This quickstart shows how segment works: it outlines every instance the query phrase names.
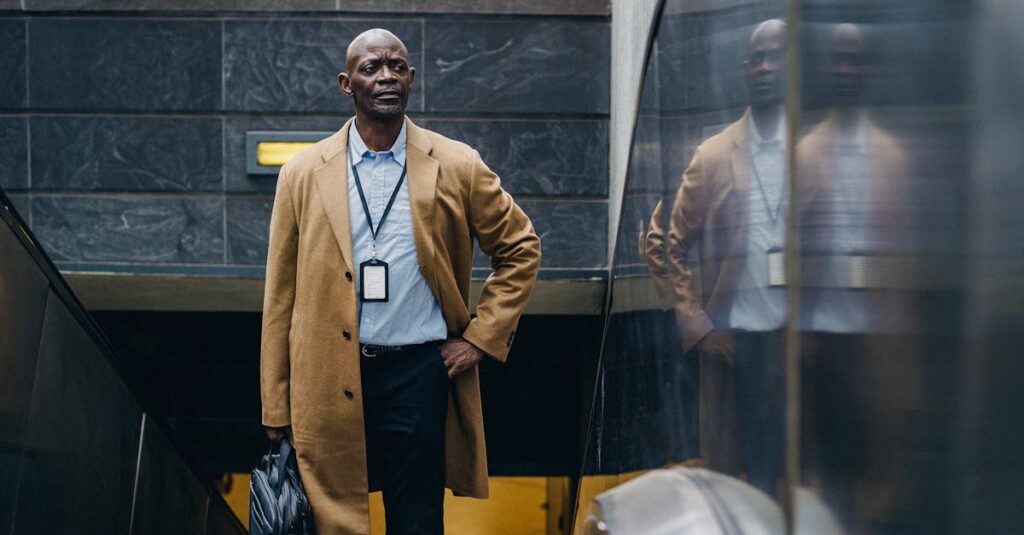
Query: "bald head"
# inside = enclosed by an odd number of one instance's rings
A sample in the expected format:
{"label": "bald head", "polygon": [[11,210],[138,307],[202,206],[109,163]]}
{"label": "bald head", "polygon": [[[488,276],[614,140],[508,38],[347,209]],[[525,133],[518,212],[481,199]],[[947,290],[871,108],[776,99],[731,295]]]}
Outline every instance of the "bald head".
{"label": "bald head", "polygon": [[345,65],[347,70],[352,70],[354,61],[358,60],[367,50],[371,50],[377,48],[396,48],[408,58],[408,50],[402,41],[398,37],[388,30],[381,28],[374,28],[365,31],[354,38],[347,48]]}
{"label": "bald head", "polygon": [[759,24],[752,33],[748,45],[748,53],[760,43],[775,41],[780,43],[785,40],[786,24],[782,21],[778,19],[769,19]]}
{"label": "bald head", "polygon": [[785,42],[786,24],[777,19],[770,19],[759,24],[752,33],[747,48],[747,56],[744,63],[746,79],[752,106],[756,108],[778,106],[784,98],[783,82],[786,62]]}
{"label": "bald head", "polygon": [[864,50],[864,39],[863,32],[858,25],[850,23],[842,23],[835,26],[832,33],[833,47],[840,48]]}
{"label": "bald head", "polygon": [[834,104],[848,107],[861,105],[867,88],[869,70],[871,66],[864,32],[862,27],[855,24],[843,23],[836,26],[832,29],[828,69],[830,82],[833,92],[831,98]]}
{"label": "bald head", "polygon": [[408,50],[399,38],[389,31],[375,27],[356,36],[349,45],[346,56],[346,71],[339,74],[339,84],[343,93],[354,100],[357,116],[363,126],[375,121],[400,126],[415,77],[415,70],[410,64]]}

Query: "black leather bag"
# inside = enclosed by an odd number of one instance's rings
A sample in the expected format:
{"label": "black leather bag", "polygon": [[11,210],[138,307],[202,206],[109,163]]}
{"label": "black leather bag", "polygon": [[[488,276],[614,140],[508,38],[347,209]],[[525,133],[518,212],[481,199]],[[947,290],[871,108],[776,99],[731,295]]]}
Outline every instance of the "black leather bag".
{"label": "black leather bag", "polygon": [[314,531],[311,508],[300,479],[293,447],[285,437],[279,442],[278,452],[274,453],[273,445],[268,454],[263,456],[259,465],[252,471],[250,485],[250,534],[255,535],[312,535]]}

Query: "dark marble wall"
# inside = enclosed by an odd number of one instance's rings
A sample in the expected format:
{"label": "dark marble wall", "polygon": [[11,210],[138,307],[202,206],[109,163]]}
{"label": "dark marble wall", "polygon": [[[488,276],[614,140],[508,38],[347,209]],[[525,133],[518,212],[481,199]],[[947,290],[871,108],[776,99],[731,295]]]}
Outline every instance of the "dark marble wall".
{"label": "dark marble wall", "polygon": [[396,13],[470,13],[572,15],[608,15],[610,11],[610,0],[562,0],[555,2],[548,0],[433,0],[429,1],[413,0],[181,0],[171,3],[161,0],[0,0],[0,10],[57,11],[63,10],[184,11],[287,11],[320,12],[342,11],[347,12]]}
{"label": "dark marble wall", "polygon": [[473,145],[534,220],[544,239],[544,268],[598,268],[606,265],[607,237],[609,72],[610,42],[607,2],[578,0],[558,6],[542,2],[440,2],[428,9],[413,2],[384,2],[371,14],[368,2],[308,1],[239,3],[233,0],[195,0],[171,8],[143,1],[31,0],[0,5],[0,127],[0,187],[13,196],[57,265],[96,266],[123,264],[173,271],[196,264],[226,271],[261,265],[265,258],[267,229],[276,177],[246,172],[245,134],[255,130],[333,132],[352,114],[352,105],[339,91],[336,80],[349,40],[364,29],[383,25],[404,38],[418,72],[408,112],[418,124]]}
{"label": "dark marble wall", "polygon": [[0,117],[0,188],[7,190],[23,190],[28,188],[27,118],[22,117]]}

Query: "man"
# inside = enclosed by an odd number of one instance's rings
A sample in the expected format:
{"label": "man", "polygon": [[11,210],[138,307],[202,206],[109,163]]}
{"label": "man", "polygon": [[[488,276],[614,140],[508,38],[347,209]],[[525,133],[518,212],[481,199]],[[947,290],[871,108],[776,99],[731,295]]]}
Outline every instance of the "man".
{"label": "man", "polygon": [[[829,34],[823,80],[832,106],[827,115],[797,146],[798,168],[801,185],[801,249],[804,278],[801,312],[801,326],[807,333],[802,378],[804,405],[802,458],[804,478],[819,488],[836,511],[845,511],[850,531],[877,531],[881,525],[915,531],[901,522],[927,522],[935,506],[926,492],[899,493],[919,473],[933,476],[941,470],[928,459],[942,458],[934,452],[942,446],[912,444],[907,430],[931,421],[925,396],[940,383],[927,376],[937,366],[921,352],[928,345],[915,334],[916,306],[911,265],[903,262],[913,250],[909,162],[900,140],[878,127],[865,101],[872,73],[877,68],[862,26],[846,23],[836,25]],[[949,394],[942,390],[936,400]]]}
{"label": "man", "polygon": [[[332,136],[297,155],[281,169],[271,221],[261,353],[262,420],[272,441],[290,432],[319,535],[369,533],[367,490],[382,490],[389,534],[442,534],[444,486],[461,495],[487,497],[487,478],[477,365],[485,355],[504,361],[539,269],[540,243],[530,222],[472,148],[413,125],[404,113],[416,74],[402,41],[386,30],[373,29],[356,36],[347,50],[346,71],[338,75],[342,92],[354,100],[356,116]],[[492,258],[493,274],[487,279],[472,320],[468,305],[474,240]]]}
{"label": "man", "polygon": [[[783,76],[785,72],[785,23],[769,19],[756,27],[748,44],[744,66],[751,104],[741,119],[698,147],[675,198],[669,222],[668,250],[675,309],[684,351],[696,350],[700,366],[701,456],[708,467],[734,475],[746,474],[749,482],[772,495],[777,495],[783,456],[783,374],[780,330],[785,320],[785,297],[781,282],[781,255],[785,230],[785,137]],[[700,293],[687,260],[695,245],[700,251]]]}

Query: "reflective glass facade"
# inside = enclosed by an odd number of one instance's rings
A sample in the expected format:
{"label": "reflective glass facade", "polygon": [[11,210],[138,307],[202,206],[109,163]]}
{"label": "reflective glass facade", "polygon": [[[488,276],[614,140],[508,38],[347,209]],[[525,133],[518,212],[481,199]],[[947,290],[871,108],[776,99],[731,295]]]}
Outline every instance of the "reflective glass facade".
{"label": "reflective glass facade", "polygon": [[1024,8],[1013,2],[827,0],[703,2],[667,0],[660,6],[646,63],[610,277],[608,314],[582,465],[576,528],[583,533],[1002,533],[1022,525],[1014,481],[1024,465],[1014,454],[1024,428],[1014,417],[1022,401],[1021,334],[1022,231],[1019,140],[1024,126],[1019,98],[1024,68],[1018,57]]}

